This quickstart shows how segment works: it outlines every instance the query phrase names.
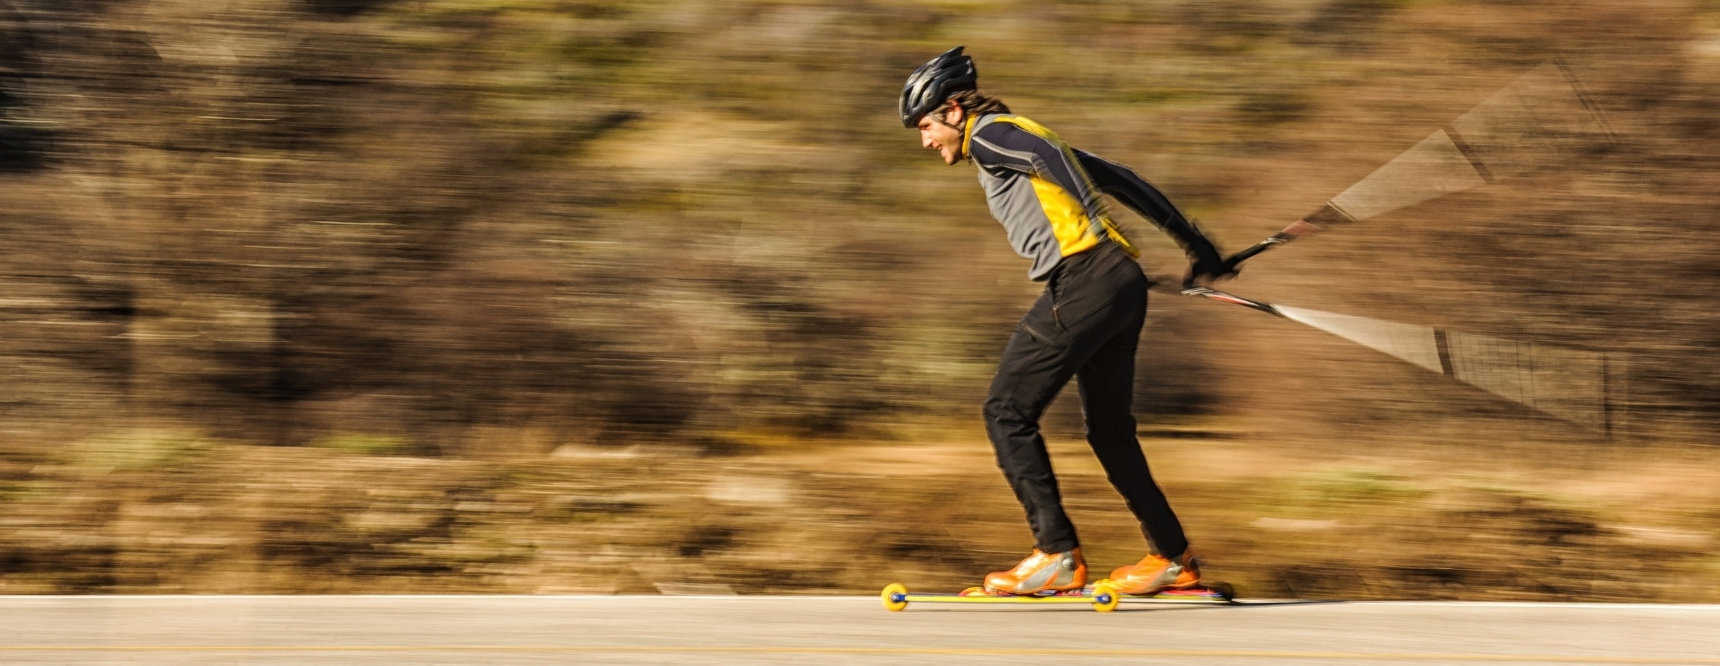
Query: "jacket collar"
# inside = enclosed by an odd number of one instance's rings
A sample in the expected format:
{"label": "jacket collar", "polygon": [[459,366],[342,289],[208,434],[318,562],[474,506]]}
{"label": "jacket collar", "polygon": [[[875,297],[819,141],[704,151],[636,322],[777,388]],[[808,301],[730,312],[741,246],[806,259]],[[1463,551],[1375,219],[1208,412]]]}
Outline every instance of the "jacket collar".
{"label": "jacket collar", "polygon": [[963,159],[971,161],[971,154],[970,149],[974,128],[979,116],[976,114],[966,114],[964,121],[962,148],[962,153]]}

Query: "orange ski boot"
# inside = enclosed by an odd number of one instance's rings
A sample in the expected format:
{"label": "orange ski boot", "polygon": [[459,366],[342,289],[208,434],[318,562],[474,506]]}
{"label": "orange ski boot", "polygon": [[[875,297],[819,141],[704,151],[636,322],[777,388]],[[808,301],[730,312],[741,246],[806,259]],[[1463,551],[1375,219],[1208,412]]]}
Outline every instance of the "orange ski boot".
{"label": "orange ski boot", "polygon": [[1109,580],[1116,593],[1128,595],[1151,595],[1170,589],[1186,589],[1200,587],[1200,563],[1193,550],[1189,549],[1174,559],[1168,559],[1156,553],[1149,554],[1138,563],[1117,568],[1113,571]]}
{"label": "orange ski boot", "polygon": [[1032,554],[1008,571],[990,573],[985,577],[984,590],[989,594],[1033,595],[1041,593],[1060,592],[1084,588],[1087,582],[1087,570],[1079,548],[1063,553],[1048,553],[1035,549]]}

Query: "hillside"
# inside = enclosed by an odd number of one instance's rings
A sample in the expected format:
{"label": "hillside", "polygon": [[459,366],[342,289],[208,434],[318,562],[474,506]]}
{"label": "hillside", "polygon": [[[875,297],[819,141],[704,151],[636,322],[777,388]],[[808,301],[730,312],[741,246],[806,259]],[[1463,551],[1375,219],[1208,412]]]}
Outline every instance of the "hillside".
{"label": "hillside", "polygon": [[[1084,148],[1137,168],[1233,251],[1309,213],[1539,66],[1556,62],[1607,128],[1481,185],[1355,221],[1257,257],[1227,289],[1275,303],[1602,354],[1618,361],[1603,390],[1617,420],[1599,434],[1308,327],[1208,301],[1155,294],[1141,353],[1137,407],[1150,460],[1216,567],[1263,594],[1709,600],[1720,585],[1641,585],[1674,574],[1715,582],[1716,383],[1720,154],[1720,10],[1707,3],[1320,0],[1076,2],[323,0],[0,0],[0,193],[4,193],[0,360],[8,381],[0,447],[0,591],[673,590],[728,583],[778,591],[873,588],[880,569],[950,585],[1013,560],[1029,546],[978,424],[978,406],[1003,339],[1037,290],[986,210],[968,166],[944,167],[899,125],[893,105],[905,74],[956,43],[978,59],[982,87]],[[1065,398],[1047,418],[1077,518],[1108,564],[1140,548],[1081,444],[1078,405]],[[1152,275],[1181,275],[1181,253],[1146,221],[1125,216]]]}

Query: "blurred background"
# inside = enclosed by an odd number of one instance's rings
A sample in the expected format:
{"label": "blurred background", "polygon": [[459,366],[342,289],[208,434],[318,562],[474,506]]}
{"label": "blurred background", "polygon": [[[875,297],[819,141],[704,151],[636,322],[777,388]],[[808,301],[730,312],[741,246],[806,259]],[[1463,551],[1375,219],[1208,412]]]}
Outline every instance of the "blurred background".
{"label": "blurred background", "polygon": [[[1603,355],[1608,372],[1565,381],[1605,400],[1605,422],[1561,419],[1313,328],[1210,301],[1155,294],[1139,358],[1137,413],[1148,458],[1213,574],[1255,597],[1720,601],[1720,449],[1716,449],[1720,222],[1720,2],[1684,1],[1149,0],[1092,2],[697,0],[0,0],[0,374],[0,593],[163,592],[868,593],[889,582],[957,589],[1026,555],[1032,538],[992,459],[978,410],[1002,343],[1038,290],[988,214],[970,166],[945,167],[895,115],[901,83],[914,66],[959,43],[977,60],[982,88],[1084,149],[1137,168],[1232,252],[1310,213],[1547,62],[1571,84],[1597,124],[1484,183],[1379,213],[1255,258],[1227,290],[1276,303]],[[1085,448],[1072,391],[1045,418],[1066,497],[1096,571],[1135,561],[1147,547]],[[1147,222],[1120,213],[1158,276],[1187,270],[1179,249]]]}

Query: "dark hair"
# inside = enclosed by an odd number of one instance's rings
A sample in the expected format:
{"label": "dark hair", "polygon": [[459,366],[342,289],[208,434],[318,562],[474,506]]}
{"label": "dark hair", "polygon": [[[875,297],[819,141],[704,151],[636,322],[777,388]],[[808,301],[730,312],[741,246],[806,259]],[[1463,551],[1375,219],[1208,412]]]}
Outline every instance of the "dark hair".
{"label": "dark hair", "polygon": [[964,110],[964,115],[975,116],[996,113],[1011,113],[1009,107],[999,99],[986,95],[975,90],[966,90],[950,96],[948,100]]}

